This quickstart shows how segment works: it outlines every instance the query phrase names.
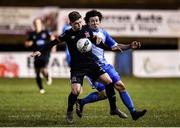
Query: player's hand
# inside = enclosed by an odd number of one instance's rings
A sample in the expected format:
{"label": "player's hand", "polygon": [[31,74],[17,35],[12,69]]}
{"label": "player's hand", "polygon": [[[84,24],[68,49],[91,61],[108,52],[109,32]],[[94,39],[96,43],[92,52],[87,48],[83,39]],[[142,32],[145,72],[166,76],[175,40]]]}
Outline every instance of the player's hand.
{"label": "player's hand", "polygon": [[114,51],[118,51],[123,52],[122,48],[121,50],[121,46],[122,45],[118,44],[116,46],[111,49]]}
{"label": "player's hand", "polygon": [[141,47],[141,43],[137,41],[133,41],[130,45],[132,49],[136,49]]}
{"label": "player's hand", "polygon": [[31,57],[35,57],[38,56],[38,58],[41,54],[41,52],[37,51],[33,52],[31,55]]}
{"label": "player's hand", "polygon": [[103,39],[97,36],[96,37],[96,45],[99,45],[103,40]]}

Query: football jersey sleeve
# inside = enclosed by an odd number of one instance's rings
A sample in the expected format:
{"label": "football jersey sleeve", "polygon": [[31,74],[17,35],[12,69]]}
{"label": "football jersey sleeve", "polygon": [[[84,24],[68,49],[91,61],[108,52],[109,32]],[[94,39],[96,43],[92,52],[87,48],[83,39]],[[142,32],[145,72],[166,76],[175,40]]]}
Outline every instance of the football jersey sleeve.
{"label": "football jersey sleeve", "polygon": [[50,31],[46,31],[46,32],[48,39],[50,39],[52,34],[54,34]]}
{"label": "football jersey sleeve", "polygon": [[65,41],[66,41],[67,35],[66,37],[66,32],[63,33],[56,39],[62,42]]}
{"label": "football jersey sleeve", "polygon": [[105,36],[105,42],[104,42],[108,47],[113,48],[113,47],[117,46],[117,42],[113,39],[112,38],[108,33],[107,31],[103,31],[103,32]]}

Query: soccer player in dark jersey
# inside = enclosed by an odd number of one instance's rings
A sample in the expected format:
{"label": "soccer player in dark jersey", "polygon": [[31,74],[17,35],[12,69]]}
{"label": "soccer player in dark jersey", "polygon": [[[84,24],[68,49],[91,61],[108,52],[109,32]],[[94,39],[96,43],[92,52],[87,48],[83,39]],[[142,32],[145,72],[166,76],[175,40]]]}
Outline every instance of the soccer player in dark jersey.
{"label": "soccer player in dark jersey", "polygon": [[97,58],[91,51],[83,53],[79,52],[76,46],[78,40],[83,38],[87,38],[92,42],[96,44],[98,44],[101,42],[101,38],[97,38],[99,37],[93,35],[92,31],[86,26],[82,26],[82,18],[78,11],[74,11],[70,13],[69,13],[68,17],[69,17],[70,24],[72,27],[71,29],[66,31],[62,34],[55,40],[49,43],[39,51],[34,52],[31,57],[39,56],[43,53],[45,53],[45,51],[53,46],[59,44],[63,44],[61,43],[66,42],[67,45],[70,53],[71,59],[70,68],[71,66],[71,88],[72,88],[68,98],[67,118],[66,118],[68,123],[73,123],[73,107],[75,103],[77,100],[77,98],[80,93],[82,89],[83,82],[84,76],[88,76],[92,78],[94,80],[98,80],[98,79],[103,83],[104,83],[106,89],[106,93],[109,101],[111,111],[115,114],[113,115],[119,115],[119,113],[118,109],[116,105],[115,95],[115,91],[113,87],[112,81],[108,74],[99,66],[98,65],[95,61]]}
{"label": "soccer player in dark jersey", "polygon": [[[36,18],[33,23],[34,27],[34,31],[33,31],[28,34],[28,38],[25,42],[25,46],[27,47],[31,47],[33,51],[36,51],[41,49],[45,44],[49,42],[49,41],[54,39],[53,35],[51,35],[51,33],[44,29],[44,27],[41,19],[40,18]],[[45,93],[45,91],[43,87],[42,80],[40,74],[42,73],[45,78],[46,78],[48,86],[49,85],[51,85],[52,81],[52,79],[49,73],[48,72],[47,66],[48,66],[50,55],[50,51],[52,50],[48,50],[46,53],[39,57],[35,57],[34,61],[34,65],[36,76],[36,80],[39,90],[39,91],[41,94]]]}

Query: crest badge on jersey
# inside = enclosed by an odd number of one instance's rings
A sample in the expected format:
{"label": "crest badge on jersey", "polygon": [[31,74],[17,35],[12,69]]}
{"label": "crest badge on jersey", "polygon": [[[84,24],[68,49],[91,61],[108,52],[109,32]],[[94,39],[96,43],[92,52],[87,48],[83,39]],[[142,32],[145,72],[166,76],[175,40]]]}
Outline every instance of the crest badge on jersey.
{"label": "crest badge on jersey", "polygon": [[75,39],[75,36],[71,36],[71,39]]}
{"label": "crest badge on jersey", "polygon": [[36,36],[34,34],[33,37],[34,41],[36,38]]}
{"label": "crest badge on jersey", "polygon": [[47,33],[42,33],[41,36],[44,40],[47,36],[46,35],[46,34]]}

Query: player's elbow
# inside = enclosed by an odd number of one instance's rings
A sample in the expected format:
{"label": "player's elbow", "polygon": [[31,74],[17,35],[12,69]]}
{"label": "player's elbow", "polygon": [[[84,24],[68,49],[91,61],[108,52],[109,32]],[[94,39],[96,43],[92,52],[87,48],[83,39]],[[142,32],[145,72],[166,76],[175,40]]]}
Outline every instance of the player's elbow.
{"label": "player's elbow", "polygon": [[32,45],[33,44],[29,41],[25,41],[24,46],[27,47],[31,47]]}

